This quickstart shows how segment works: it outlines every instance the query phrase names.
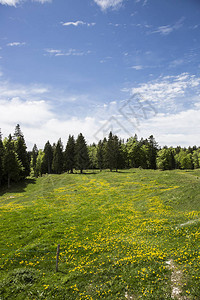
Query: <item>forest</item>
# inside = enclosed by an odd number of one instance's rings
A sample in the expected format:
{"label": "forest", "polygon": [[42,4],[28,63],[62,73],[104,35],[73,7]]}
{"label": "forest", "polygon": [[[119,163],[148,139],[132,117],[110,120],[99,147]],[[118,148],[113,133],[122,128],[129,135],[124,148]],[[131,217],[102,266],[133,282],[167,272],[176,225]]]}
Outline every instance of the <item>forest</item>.
{"label": "forest", "polygon": [[9,188],[11,183],[25,180],[27,176],[38,177],[44,174],[60,174],[64,172],[74,173],[78,171],[82,174],[84,170],[107,169],[111,171],[117,171],[121,169],[137,168],[148,169],[170,170],[175,169],[196,169],[200,167],[200,147],[195,146],[186,148],[178,147],[170,147],[164,146],[161,149],[152,134],[149,138],[139,140],[137,136],[131,137],[124,141],[117,136],[110,132],[107,138],[102,139],[96,144],[87,145],[85,138],[81,132],[76,139],[73,135],[69,135],[66,145],[64,146],[61,139],[51,145],[48,140],[44,146],[44,149],[38,149],[36,143],[31,151],[27,150],[25,139],[19,124],[17,123],[14,134],[2,139],[2,135],[0,131],[0,186],[7,184]]}

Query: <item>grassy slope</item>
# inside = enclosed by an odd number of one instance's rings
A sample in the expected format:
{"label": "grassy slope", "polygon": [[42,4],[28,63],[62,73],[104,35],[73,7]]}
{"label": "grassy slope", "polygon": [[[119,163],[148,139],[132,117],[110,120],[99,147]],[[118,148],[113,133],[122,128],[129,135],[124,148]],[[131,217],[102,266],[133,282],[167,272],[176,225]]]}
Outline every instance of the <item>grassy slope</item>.
{"label": "grassy slope", "polygon": [[[181,281],[183,295],[187,295],[187,299],[200,299],[199,254],[200,236],[199,226],[200,222],[200,170],[190,171],[159,171],[134,169],[115,173],[105,172],[93,174],[73,174],[51,175],[28,181],[26,186],[13,186],[9,192],[5,190],[1,192],[0,201],[0,216],[1,220],[0,237],[0,299],[125,299],[130,295],[135,299],[171,299],[171,286],[170,271],[167,267],[166,261],[173,259],[178,268],[184,273]],[[59,273],[55,272],[56,247],[59,242],[61,246]],[[186,223],[192,219],[194,223]]]}

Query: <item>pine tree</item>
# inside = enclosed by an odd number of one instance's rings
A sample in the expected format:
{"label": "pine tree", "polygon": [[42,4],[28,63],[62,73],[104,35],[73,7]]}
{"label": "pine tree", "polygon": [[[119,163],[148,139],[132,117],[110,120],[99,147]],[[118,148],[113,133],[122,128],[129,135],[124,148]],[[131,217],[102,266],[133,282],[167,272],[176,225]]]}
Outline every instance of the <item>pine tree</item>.
{"label": "pine tree", "polygon": [[63,146],[61,140],[62,139],[59,139],[56,145],[53,155],[52,169],[54,173],[59,174],[61,174],[63,170]]}
{"label": "pine tree", "polygon": [[53,155],[53,149],[49,141],[47,141],[46,145],[45,143],[44,152],[44,157],[43,161],[44,167],[44,172],[49,174],[52,173],[52,169]]}
{"label": "pine tree", "polygon": [[21,174],[24,170],[24,169],[21,162],[18,158],[17,154],[15,151],[14,142],[11,135],[10,134],[7,140],[6,138],[4,142],[5,152],[3,164],[5,176],[7,177],[8,187],[9,189],[11,181],[11,180],[18,181],[20,180],[20,172]]}
{"label": "pine tree", "polygon": [[76,165],[79,170],[80,170],[80,173],[83,173],[83,170],[88,168],[89,166],[89,159],[87,145],[85,139],[82,134],[83,133],[80,133],[77,138],[75,146],[76,160]]}
{"label": "pine tree", "polygon": [[75,141],[74,136],[69,135],[69,136],[65,150],[64,155],[64,169],[69,172],[69,170],[72,174],[75,167]]}
{"label": "pine tree", "polygon": [[19,161],[20,160],[23,167],[23,171],[20,172],[20,177],[23,179],[29,175],[30,173],[30,166],[29,157],[27,151],[27,149],[24,137],[19,124],[17,124],[14,135],[15,141],[15,150],[18,156]]}

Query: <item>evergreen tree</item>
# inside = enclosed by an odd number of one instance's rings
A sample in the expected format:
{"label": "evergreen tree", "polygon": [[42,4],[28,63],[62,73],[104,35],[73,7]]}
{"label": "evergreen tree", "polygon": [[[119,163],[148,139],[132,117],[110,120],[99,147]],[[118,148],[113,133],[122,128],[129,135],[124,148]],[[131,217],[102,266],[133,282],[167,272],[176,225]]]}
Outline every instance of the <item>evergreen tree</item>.
{"label": "evergreen tree", "polygon": [[30,173],[30,166],[29,157],[27,151],[27,149],[24,137],[21,131],[20,126],[19,124],[18,124],[15,129],[14,137],[15,139],[15,150],[18,156],[19,161],[20,160],[23,167],[23,171],[20,172],[20,177],[23,179],[29,175]]}
{"label": "evergreen tree", "polygon": [[61,174],[63,170],[63,146],[61,140],[62,139],[59,139],[56,145],[53,155],[52,169],[54,173],[59,174]]}
{"label": "evergreen tree", "polygon": [[101,172],[104,166],[104,146],[102,141],[100,140],[97,147],[97,163],[98,167],[100,170]]}
{"label": "evergreen tree", "polygon": [[2,137],[1,130],[0,131],[0,186],[1,186],[3,178],[4,172],[3,166],[4,150],[4,146],[2,141]]}
{"label": "evergreen tree", "polygon": [[110,132],[108,138],[108,140],[106,146],[105,157],[106,163],[111,172],[112,172],[113,168],[114,170],[115,164],[115,158],[113,154],[114,154],[114,140],[112,132]]}
{"label": "evergreen tree", "polygon": [[112,132],[110,132],[108,138],[108,140],[106,146],[106,152],[105,154],[106,160],[108,167],[110,170],[111,172],[114,168],[115,169],[117,170],[120,166],[121,154],[120,149],[120,145],[118,137],[115,135],[113,136]]}
{"label": "evergreen tree", "polygon": [[77,138],[75,146],[76,160],[76,165],[77,167],[80,171],[80,173],[83,173],[83,170],[88,168],[89,166],[89,158],[88,151],[86,143],[84,136],[80,133]]}
{"label": "evergreen tree", "polygon": [[5,139],[4,143],[5,151],[3,165],[4,169],[4,173],[7,179],[8,187],[9,189],[11,181],[11,180],[15,181],[19,181],[20,179],[20,173],[22,173],[24,169],[23,168],[21,161],[19,160],[16,152],[15,151],[14,142],[11,135],[9,135],[8,139]]}
{"label": "evergreen tree", "polygon": [[69,136],[65,150],[64,155],[64,169],[69,172],[69,170],[72,174],[75,167],[75,141],[74,136],[69,135]]}
{"label": "evergreen tree", "polygon": [[154,135],[151,135],[148,140],[148,168],[151,169],[156,169],[156,162],[158,147],[158,145],[153,136]]}
{"label": "evergreen tree", "polygon": [[53,155],[53,149],[49,141],[47,141],[46,145],[45,143],[44,152],[43,165],[44,169],[44,173],[52,174],[50,173],[52,173],[52,169]]}
{"label": "evergreen tree", "polygon": [[34,144],[31,154],[31,167],[32,171],[30,172],[33,172],[33,176],[37,177],[36,166],[37,159],[38,153],[38,149],[36,144]]}

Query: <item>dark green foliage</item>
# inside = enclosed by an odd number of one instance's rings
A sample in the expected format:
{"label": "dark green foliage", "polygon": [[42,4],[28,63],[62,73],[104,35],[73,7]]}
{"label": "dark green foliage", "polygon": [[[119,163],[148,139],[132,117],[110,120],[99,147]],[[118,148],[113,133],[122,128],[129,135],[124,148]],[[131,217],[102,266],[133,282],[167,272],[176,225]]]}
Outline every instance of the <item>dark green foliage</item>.
{"label": "dark green foliage", "polygon": [[19,181],[20,179],[20,175],[24,170],[24,169],[21,162],[18,158],[17,154],[15,151],[14,141],[13,140],[11,135],[9,135],[8,139],[5,139],[4,144],[5,149],[5,153],[3,163],[4,175],[6,176],[9,189],[11,180],[15,181]]}
{"label": "dark green foliage", "polygon": [[68,141],[65,149],[64,156],[64,170],[68,171],[69,173],[69,170],[72,174],[75,167],[75,141],[74,136],[69,135]]}
{"label": "dark green foliage", "polygon": [[100,170],[101,172],[104,167],[104,154],[105,156],[104,146],[103,142],[100,140],[97,147],[97,161],[98,167]]}
{"label": "dark green foliage", "polygon": [[63,146],[60,138],[57,143],[53,154],[52,169],[55,174],[61,174],[63,171]]}
{"label": "dark green foliage", "polygon": [[153,136],[154,135],[151,135],[148,140],[148,168],[151,169],[156,169],[156,160],[158,148],[158,145]]}
{"label": "dark green foliage", "polygon": [[25,141],[23,134],[20,128],[20,125],[18,124],[15,129],[14,137],[15,139],[15,152],[16,152],[21,163],[23,167],[23,170],[20,171],[20,175],[21,179],[25,179],[30,173],[30,164]]}
{"label": "dark green foliage", "polygon": [[38,153],[38,149],[36,144],[34,144],[34,146],[32,150],[31,157],[31,166],[33,174],[33,176],[37,176],[36,173],[36,165]]}
{"label": "dark green foliage", "polygon": [[52,173],[52,169],[53,155],[53,149],[49,141],[47,141],[47,143],[45,145],[44,150],[44,154],[43,163],[44,173],[48,173],[48,174]]}
{"label": "dark green foliage", "polygon": [[4,144],[3,146],[1,131],[0,132],[0,187],[2,182],[4,171],[3,166],[4,150]]}
{"label": "dark green foliage", "polygon": [[76,165],[77,169],[79,169],[82,174],[83,172],[83,170],[88,168],[89,166],[89,158],[88,151],[86,143],[84,136],[80,133],[77,138],[75,146],[76,160]]}

